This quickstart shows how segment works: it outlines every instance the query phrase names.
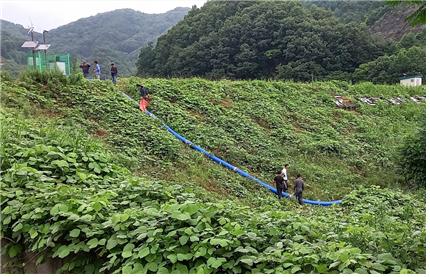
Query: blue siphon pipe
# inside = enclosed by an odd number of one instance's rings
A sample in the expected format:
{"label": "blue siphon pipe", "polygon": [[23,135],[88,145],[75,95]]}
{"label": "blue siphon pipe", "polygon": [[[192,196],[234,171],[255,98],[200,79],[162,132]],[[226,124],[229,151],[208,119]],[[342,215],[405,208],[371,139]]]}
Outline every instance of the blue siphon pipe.
{"label": "blue siphon pipe", "polygon": [[[232,165],[218,157],[210,153],[199,146],[193,143],[175,131],[170,127],[162,122],[162,126],[170,133],[178,139],[184,143],[188,145],[193,149],[203,154],[213,161],[223,166],[252,181],[256,182],[267,189],[276,194],[277,192],[276,188],[275,188],[259,179],[251,175],[245,171],[238,168]],[[325,201],[314,200],[306,199],[302,199],[305,204],[324,206],[330,206],[336,204],[340,204],[343,200]],[[154,114],[146,110],[145,113],[155,119],[159,120]],[[138,107],[139,105],[131,97],[124,93],[123,93],[126,97],[133,101]],[[283,191],[283,197],[290,198],[291,196],[287,193]]]}

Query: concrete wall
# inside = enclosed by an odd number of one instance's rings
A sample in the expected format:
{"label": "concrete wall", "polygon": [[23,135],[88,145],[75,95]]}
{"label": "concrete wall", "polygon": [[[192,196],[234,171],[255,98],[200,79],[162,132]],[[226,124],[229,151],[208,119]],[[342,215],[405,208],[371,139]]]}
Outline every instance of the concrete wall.
{"label": "concrete wall", "polygon": [[406,86],[420,86],[422,83],[422,78],[407,78],[409,79],[404,79],[400,80],[400,84]]}

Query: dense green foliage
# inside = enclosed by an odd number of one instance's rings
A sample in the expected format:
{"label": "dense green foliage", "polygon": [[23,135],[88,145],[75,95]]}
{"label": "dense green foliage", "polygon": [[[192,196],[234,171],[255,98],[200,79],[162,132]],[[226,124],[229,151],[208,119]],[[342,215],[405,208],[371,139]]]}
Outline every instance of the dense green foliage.
{"label": "dense green foliage", "polygon": [[165,35],[160,37],[154,49],[150,46],[143,48],[138,63],[138,74],[145,75],[174,76],[202,76],[212,78],[233,78],[244,79],[272,77],[276,78],[300,80],[346,78],[344,75],[350,73],[361,64],[372,60],[383,53],[383,48],[378,41],[372,39],[365,26],[355,23],[345,24],[340,22],[328,10],[309,5],[303,6],[300,2],[290,1],[283,2],[261,1],[226,2],[210,1],[200,9],[194,9],[180,22]]}
{"label": "dense green foliage", "polygon": [[[397,173],[395,159],[398,154],[397,149],[408,135],[414,133],[419,124],[418,120],[425,112],[425,104],[415,104],[411,99],[399,107],[382,101],[376,107],[363,104],[357,98],[365,96],[399,97],[408,98],[413,95],[424,95],[423,88],[404,88],[400,86],[375,86],[368,83],[356,85],[349,85],[343,82],[319,82],[308,84],[300,84],[289,82],[243,81],[224,81],[212,82],[198,79],[188,80],[175,79],[171,80],[151,79],[144,80],[131,78],[130,82],[124,82],[119,85],[137,98],[134,84],[143,82],[152,92],[153,101],[150,107],[156,115],[186,137],[224,159],[251,172],[264,180],[272,180],[274,174],[282,164],[290,163],[290,174],[302,173],[309,187],[306,195],[320,199],[335,199],[340,198],[353,187],[362,184],[382,184],[389,180],[390,186],[401,181]],[[335,108],[334,95],[343,95],[351,98],[359,106],[355,113]]]}
{"label": "dense green foliage", "polygon": [[23,250],[31,251],[38,264],[51,257],[61,258],[60,272],[79,273],[308,273],[402,273],[423,272],[425,265],[425,206],[423,200],[391,190],[374,187],[355,191],[346,197],[343,206],[328,208],[307,208],[296,211],[285,211],[267,206],[253,209],[229,201],[203,202],[181,185],[169,185],[131,176],[128,170],[116,164],[111,154],[105,151],[102,144],[87,138],[85,134],[69,127],[59,127],[49,120],[41,121],[25,119],[10,110],[1,112],[2,139],[1,156],[2,186],[1,197],[2,209],[1,236],[10,243],[3,249],[18,262]]}
{"label": "dense green foliage", "polygon": [[[30,252],[37,264],[55,258],[61,261],[60,272],[77,273],[395,273],[425,272],[425,203],[422,191],[408,192],[395,188],[400,176],[395,170],[399,146],[419,129],[425,105],[408,102],[399,106],[382,103],[372,106],[358,104],[357,111],[336,110],[332,96],[339,93],[355,100],[361,96],[397,96],[424,95],[423,88],[363,84],[351,85],[341,82],[323,82],[304,84],[288,82],[228,81],[212,82],[200,79],[128,79],[115,86],[108,82],[83,80],[79,75],[68,78],[54,72],[47,74],[28,72],[18,80],[2,79],[2,99],[0,111],[1,238],[9,243],[1,249],[12,258],[17,270],[23,262],[23,251]],[[150,88],[152,99],[151,110],[193,141],[266,180],[272,179],[274,170],[287,161],[291,164],[290,173],[303,173],[306,183],[305,196],[325,199],[343,196],[343,205],[331,207],[299,206],[296,202],[283,200],[278,202],[272,194],[220,167],[209,162],[177,141],[160,127],[158,122],[140,112],[130,100],[120,94],[123,90],[136,97],[136,83],[144,83]]]}
{"label": "dense green foliage", "polygon": [[[197,153],[191,152],[184,146],[165,131],[159,128],[160,122],[155,122],[133,107],[133,103],[119,93],[117,89],[108,82],[88,82],[79,78],[67,78],[54,72],[50,74],[42,74],[35,72],[30,72],[23,75],[21,80],[14,82],[5,80],[2,89],[2,103],[9,107],[18,108],[27,114],[37,115],[42,114],[47,114],[60,120],[59,125],[69,125],[85,130],[92,135],[99,138],[116,150],[117,156],[131,169],[139,174],[151,175],[159,179],[179,181],[204,187],[211,191],[215,191],[226,197],[238,197],[252,201],[259,187],[227,171],[221,169]],[[173,170],[176,166],[182,170]],[[34,105],[42,109],[34,109]]]}
{"label": "dense green foliage", "polygon": [[425,187],[426,183],[426,138],[425,123],[423,123],[421,127],[417,133],[412,135],[408,137],[403,146],[401,155],[400,166],[402,172],[406,177],[408,179],[408,183],[413,186],[416,185],[420,186]]}
{"label": "dense green foliage", "polygon": [[[49,31],[47,38],[51,46],[49,53],[60,53],[64,52],[72,54],[80,63],[82,58],[91,64],[96,59],[101,63],[103,76],[109,78],[111,62],[117,63],[120,76],[133,75],[136,71],[135,62],[141,47],[154,40],[184,17],[190,8],[178,8],[161,14],[146,14],[129,9],[116,10],[81,19]],[[25,64],[25,55],[29,52],[20,48],[24,40],[29,39],[25,29],[21,26],[2,20],[2,46],[1,53],[2,57],[12,60],[19,64]],[[41,34],[35,33],[35,40],[42,41]]]}
{"label": "dense green foliage", "polygon": [[353,77],[355,81],[366,80],[376,83],[394,83],[399,82],[399,77],[403,76],[418,75],[422,76],[425,82],[426,64],[425,66],[426,54],[425,47],[419,47],[415,46],[408,49],[402,49],[398,52],[392,55],[386,55],[379,57],[375,60],[361,65],[359,67],[354,73]]}
{"label": "dense green foliage", "polygon": [[363,22],[367,25],[370,26],[383,16],[390,8],[384,1],[330,1],[305,1],[304,3],[314,4],[314,5],[332,10],[337,17],[342,21],[347,22],[355,22],[359,23]]}
{"label": "dense green foliage", "polygon": [[[392,7],[383,2],[367,1],[253,1],[235,1],[231,2],[219,1],[210,1],[199,9],[193,9],[184,20],[180,22],[167,33],[159,38],[155,46],[149,45],[141,50],[137,64],[139,76],[183,77],[198,76],[213,79],[265,79],[270,78],[301,81],[322,80],[362,80],[383,83],[398,83],[398,78],[406,74],[412,74],[418,70],[425,76],[424,48],[418,54],[411,46],[425,46],[425,30],[419,29],[404,28],[406,14],[401,13],[401,9]],[[394,64],[404,62],[401,57],[388,59],[394,54],[402,56],[405,51],[410,57],[407,64]],[[394,32],[398,37],[396,41],[382,39]],[[385,20],[395,20],[398,24],[383,27]],[[373,36],[370,31],[377,23],[379,32]],[[409,44],[397,42],[405,37],[409,40]],[[400,12],[397,19],[392,18],[396,12]],[[414,35],[418,41],[411,45]],[[380,67],[390,67],[388,72]],[[356,69],[358,73],[353,74]]]}
{"label": "dense green foliage", "polygon": [[[151,110],[160,118],[189,139],[224,159],[269,182],[273,179],[274,173],[286,162],[290,163],[290,174],[301,173],[305,178],[307,186],[306,197],[327,200],[341,198],[352,189],[360,185],[395,185],[403,182],[396,169],[397,149],[402,145],[405,138],[415,133],[419,124],[418,120],[425,111],[425,104],[417,104],[410,100],[405,105],[397,106],[382,102],[375,107],[362,104],[357,98],[364,96],[405,97],[424,94],[423,88],[404,88],[400,86],[375,86],[368,84],[351,85],[341,82],[323,82],[308,84],[257,81],[247,82],[234,82],[228,81],[212,82],[199,79],[187,80],[140,79],[132,78],[120,82],[119,89],[138,99],[136,83],[143,83],[150,89],[152,96]],[[130,109],[131,102],[119,92],[117,88],[106,82],[89,82],[81,80],[75,84],[64,85],[56,79],[46,79],[46,75],[26,76],[23,81],[8,83],[3,93],[3,102],[7,105],[25,107],[24,98],[52,111],[69,123],[84,129],[110,144],[131,164],[138,168],[150,165],[156,168],[153,177],[187,180],[186,176],[177,177],[178,172],[171,170],[172,163],[181,167],[197,158],[198,152],[191,156],[183,145],[159,127],[160,123],[149,118],[135,109]],[[228,194],[246,198],[254,194],[256,185],[213,165],[202,178],[202,186],[209,177],[214,186]],[[357,112],[353,112],[335,108],[334,97],[338,94],[351,97],[358,106]],[[211,162],[196,161],[197,170],[190,168],[187,174],[194,175]],[[34,91],[44,91],[35,96]]]}

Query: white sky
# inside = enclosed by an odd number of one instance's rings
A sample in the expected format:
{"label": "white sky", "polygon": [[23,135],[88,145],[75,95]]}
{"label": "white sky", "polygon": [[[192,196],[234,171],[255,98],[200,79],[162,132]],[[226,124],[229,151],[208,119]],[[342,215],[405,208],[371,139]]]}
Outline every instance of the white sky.
{"label": "white sky", "polygon": [[26,27],[30,26],[30,22],[32,22],[36,31],[40,32],[44,30],[50,30],[60,26],[77,20],[84,17],[88,17],[100,13],[123,8],[129,8],[146,13],[163,13],[178,7],[191,7],[193,4],[200,8],[207,0],[85,0],[76,0],[72,1],[68,0],[35,0],[31,1],[27,0],[20,0],[8,1],[0,0],[0,18],[6,20],[22,25]]}

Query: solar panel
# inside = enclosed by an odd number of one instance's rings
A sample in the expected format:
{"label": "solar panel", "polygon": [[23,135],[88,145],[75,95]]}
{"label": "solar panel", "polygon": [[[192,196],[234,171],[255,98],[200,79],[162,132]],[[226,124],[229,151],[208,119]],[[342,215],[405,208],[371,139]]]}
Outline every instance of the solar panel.
{"label": "solar panel", "polygon": [[36,41],[25,41],[21,47],[24,48],[35,48],[38,44],[38,42]]}
{"label": "solar panel", "polygon": [[50,44],[39,44],[36,48],[35,50],[47,50],[50,46]]}

